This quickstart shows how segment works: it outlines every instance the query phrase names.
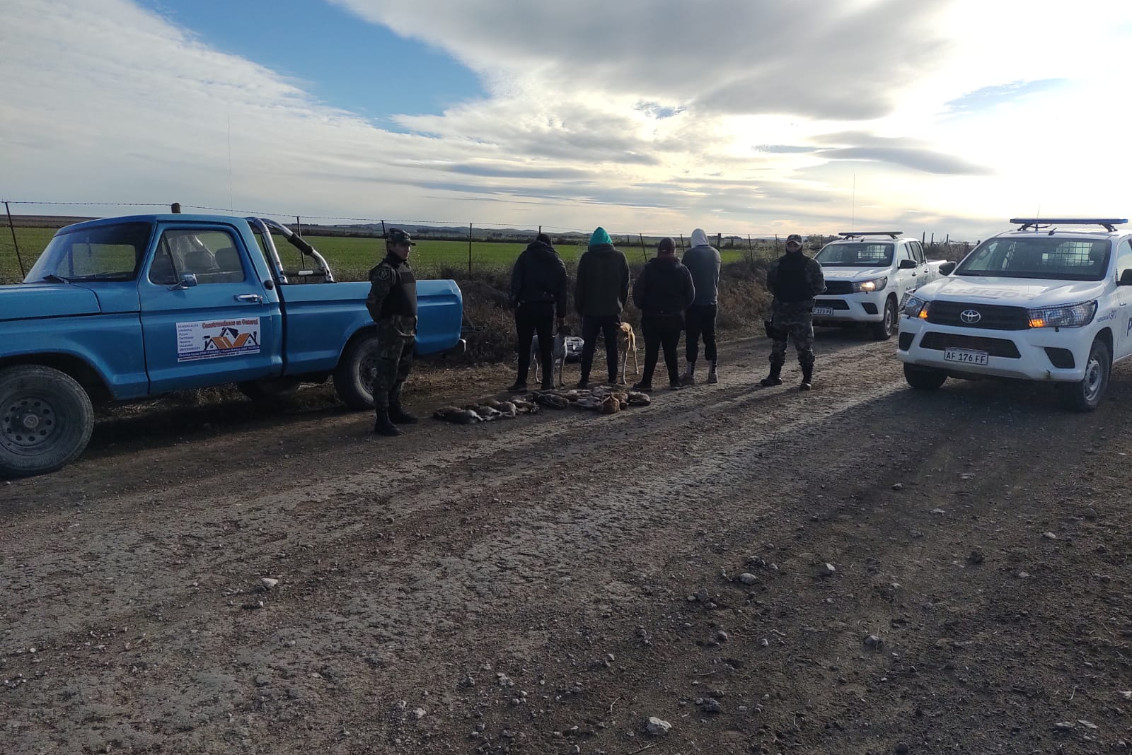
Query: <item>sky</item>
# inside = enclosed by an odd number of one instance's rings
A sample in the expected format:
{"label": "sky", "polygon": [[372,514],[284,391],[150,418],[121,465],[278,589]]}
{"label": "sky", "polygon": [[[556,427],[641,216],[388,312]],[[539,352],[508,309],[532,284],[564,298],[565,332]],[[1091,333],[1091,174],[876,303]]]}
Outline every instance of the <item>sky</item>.
{"label": "sky", "polygon": [[22,214],[119,215],[170,204],[329,223],[373,221],[588,231],[599,225],[613,233],[753,235],[881,230],[973,241],[1007,228],[1012,217],[1129,217],[1132,211],[1128,86],[1132,79],[1132,2],[1125,0],[666,0],[179,0],[3,0],[0,27],[0,198]]}

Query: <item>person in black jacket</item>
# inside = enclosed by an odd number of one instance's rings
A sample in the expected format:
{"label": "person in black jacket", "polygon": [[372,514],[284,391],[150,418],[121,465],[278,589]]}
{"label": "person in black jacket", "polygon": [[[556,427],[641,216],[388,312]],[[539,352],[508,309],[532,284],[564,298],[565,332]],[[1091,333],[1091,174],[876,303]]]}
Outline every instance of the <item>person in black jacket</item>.
{"label": "person in black jacket", "polygon": [[605,343],[609,384],[618,384],[618,341],[622,312],[629,295],[629,267],[624,253],[614,247],[610,236],[604,228],[598,226],[591,236],[587,250],[579,259],[575,283],[574,306],[581,319],[584,344],[581,359],[579,388],[588,388],[598,333],[602,332]]}
{"label": "person in black jacket", "polygon": [[659,351],[662,345],[671,389],[676,390],[681,387],[677,359],[677,348],[684,321],[684,312],[695,300],[696,293],[690,271],[675,257],[675,244],[672,238],[663,238],[658,244],[656,257],[648,262],[633,287],[633,301],[642,312],[642,327],[645,344],[645,366],[641,381],[633,386],[634,391],[652,392],[651,380],[658,361]]}
{"label": "person in black jacket", "polygon": [[815,296],[825,291],[824,275],[820,263],[804,254],[802,237],[798,234],[789,234],[786,243],[786,253],[770,265],[767,275],[767,288],[773,296],[771,314],[767,331],[772,340],[769,375],[759,382],[764,387],[782,385],[781,371],[784,364],[789,339],[793,340],[803,374],[800,390],[811,391],[815,358],[813,347],[814,337],[812,317]]}
{"label": "person in black jacket", "polygon": [[557,313],[558,329],[562,330],[567,296],[567,275],[564,263],[554,249],[548,235],[541,233],[519,256],[512,270],[510,290],[510,302],[514,306],[518,341],[518,371],[516,381],[509,389],[514,392],[526,391],[533,337],[537,331],[542,371],[542,389],[553,389],[553,325]]}

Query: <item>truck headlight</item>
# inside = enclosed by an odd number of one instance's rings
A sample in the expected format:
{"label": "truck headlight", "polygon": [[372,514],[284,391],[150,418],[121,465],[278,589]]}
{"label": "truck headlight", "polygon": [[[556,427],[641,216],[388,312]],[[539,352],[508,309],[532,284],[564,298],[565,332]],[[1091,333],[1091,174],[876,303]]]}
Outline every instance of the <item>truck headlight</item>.
{"label": "truck headlight", "polygon": [[929,302],[912,295],[906,295],[902,308],[902,314],[907,317],[914,318],[927,319],[929,307]]}
{"label": "truck headlight", "polygon": [[1097,310],[1097,300],[1077,304],[1055,306],[1032,309],[1028,310],[1029,324],[1031,328],[1055,327],[1082,327],[1091,323]]}
{"label": "truck headlight", "polygon": [[866,293],[883,290],[887,286],[888,278],[885,276],[865,281],[857,282],[852,283],[853,292],[866,292]]}

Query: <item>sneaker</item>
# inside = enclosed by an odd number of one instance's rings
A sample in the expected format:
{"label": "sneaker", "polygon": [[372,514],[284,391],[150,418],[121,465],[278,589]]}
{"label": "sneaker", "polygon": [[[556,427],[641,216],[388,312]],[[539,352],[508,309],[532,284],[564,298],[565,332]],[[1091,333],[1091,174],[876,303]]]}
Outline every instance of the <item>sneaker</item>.
{"label": "sneaker", "polygon": [[696,383],[695,379],[694,374],[689,372],[685,372],[680,379],[679,384],[683,386],[694,386]]}
{"label": "sneaker", "polygon": [[778,377],[768,377],[760,380],[760,385],[764,387],[771,387],[775,386],[782,385],[783,381]]}
{"label": "sneaker", "polygon": [[632,386],[631,390],[639,392],[647,393],[651,393],[653,390],[651,383],[638,382]]}
{"label": "sneaker", "polygon": [[713,365],[709,370],[709,371],[706,383],[710,384],[716,384],[719,382],[718,379],[716,367]]}
{"label": "sneaker", "polygon": [[671,382],[669,388],[670,390],[675,391],[680,390],[685,386],[678,382]]}
{"label": "sneaker", "polygon": [[528,389],[526,382],[519,382],[517,381],[506,390],[513,393],[526,392]]}
{"label": "sneaker", "polygon": [[804,381],[800,384],[799,391],[808,391],[812,390],[812,383],[808,381]]}

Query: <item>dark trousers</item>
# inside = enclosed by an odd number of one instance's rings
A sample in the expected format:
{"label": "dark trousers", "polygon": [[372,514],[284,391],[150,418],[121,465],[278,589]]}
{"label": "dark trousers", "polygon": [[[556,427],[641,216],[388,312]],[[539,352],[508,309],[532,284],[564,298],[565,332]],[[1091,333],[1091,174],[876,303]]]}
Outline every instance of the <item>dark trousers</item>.
{"label": "dark trousers", "polygon": [[518,339],[518,368],[517,383],[523,383],[527,381],[531,358],[533,336],[537,333],[539,342],[540,360],[544,382],[551,381],[554,373],[553,366],[553,326],[555,310],[553,302],[524,302],[517,307],[515,315]]}
{"label": "dark trousers", "polygon": [[686,358],[689,363],[693,363],[697,360],[698,350],[698,341],[702,334],[704,345],[704,356],[707,361],[715,363],[717,359],[716,330],[717,304],[709,305],[692,305],[686,312]]}
{"label": "dark trousers", "polygon": [[581,360],[581,381],[588,381],[596,348],[596,341],[599,330],[603,335],[606,351],[609,382],[615,383],[619,374],[618,355],[618,341],[621,321],[619,315],[599,316],[582,316],[582,335],[584,342]]}
{"label": "dark trousers", "polygon": [[645,359],[644,372],[641,383],[651,385],[652,377],[658,362],[660,349],[663,348],[665,363],[667,368],[670,384],[678,384],[679,380],[677,348],[683,324],[682,315],[653,315],[645,314],[642,318],[642,328],[645,345]]}

